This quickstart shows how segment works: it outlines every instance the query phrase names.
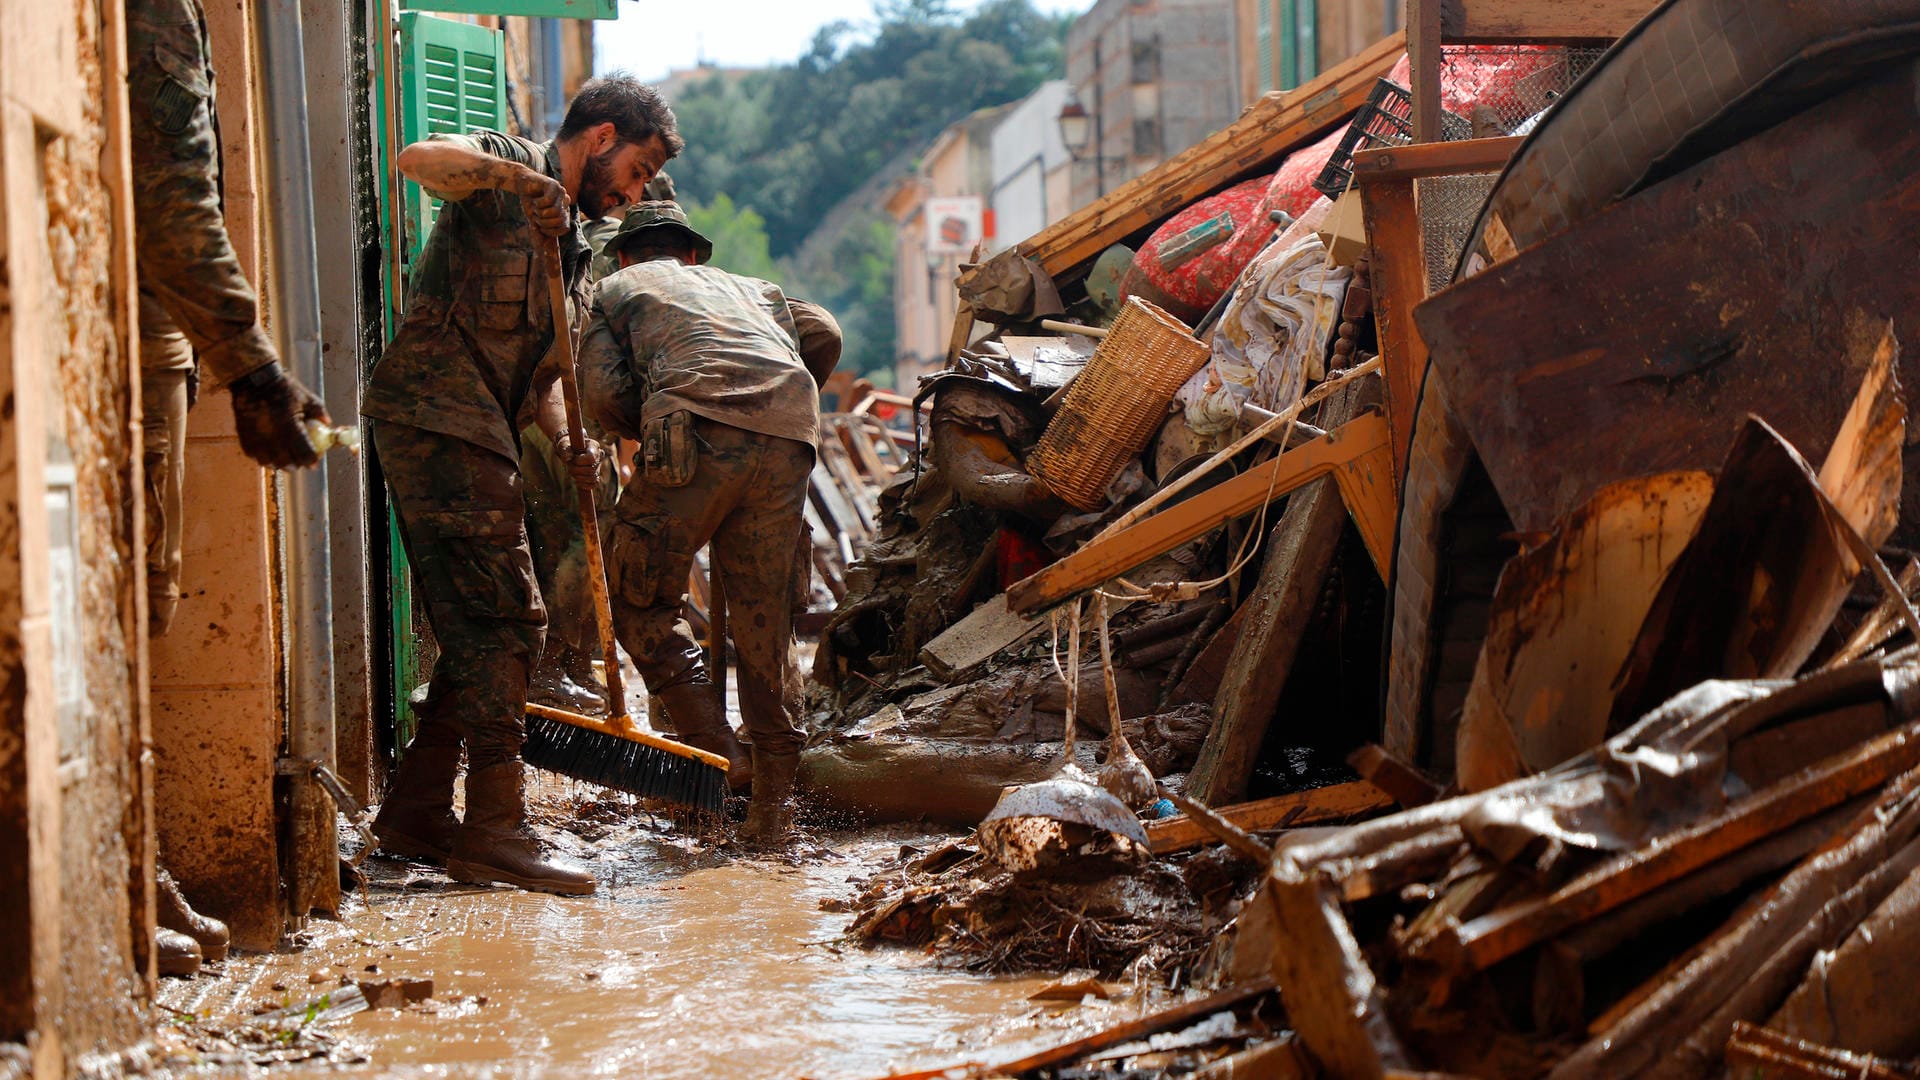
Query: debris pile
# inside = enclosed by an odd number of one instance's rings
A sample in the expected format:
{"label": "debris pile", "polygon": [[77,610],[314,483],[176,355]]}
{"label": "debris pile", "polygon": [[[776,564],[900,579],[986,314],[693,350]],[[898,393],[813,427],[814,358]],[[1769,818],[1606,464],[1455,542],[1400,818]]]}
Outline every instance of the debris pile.
{"label": "debris pile", "polygon": [[[981,970],[1083,968],[1215,993],[979,1075],[1557,1076],[1912,1075],[1920,1027],[1900,993],[1920,927],[1920,477],[1909,475],[1908,392],[1920,382],[1920,278],[1898,273],[1920,231],[1920,3],[1750,6],[1730,22],[1710,0],[1663,0],[1608,50],[1436,44],[1417,67],[1384,42],[1028,240],[965,270],[949,366],[924,383],[926,451],[882,493],[878,528],[820,645],[819,730],[804,773],[823,802],[844,810],[977,826],[972,840],[905,856],[849,902],[856,937],[912,945]],[[1121,784],[1073,746],[1080,720],[1153,775],[1152,792]],[[1132,337],[1143,317],[1177,334],[1164,347]],[[1568,40],[1519,25],[1514,40]]]}

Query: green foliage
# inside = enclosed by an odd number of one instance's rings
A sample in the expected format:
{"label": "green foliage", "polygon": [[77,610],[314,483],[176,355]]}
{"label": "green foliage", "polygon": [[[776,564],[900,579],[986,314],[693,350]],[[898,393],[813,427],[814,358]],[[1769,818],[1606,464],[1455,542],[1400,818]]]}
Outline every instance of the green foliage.
{"label": "green foliage", "polygon": [[1029,0],[986,0],[961,17],[951,0],[876,0],[873,24],[834,23],[819,30],[805,55],[790,64],[738,78],[712,77],[685,88],[672,103],[688,146],[669,168],[697,226],[715,241],[717,266],[781,282],[790,292],[827,306],[840,319],[847,343],[841,366],[864,373],[889,369],[893,361],[893,229],[876,204],[833,217],[834,235],[815,237],[804,266],[794,257],[830,212],[892,163],[902,163],[948,125],[978,109],[1017,101],[1046,80],[1064,74],[1064,35],[1072,17],[1042,15]]}
{"label": "green foliage", "polygon": [[704,204],[689,200],[684,201],[683,206],[693,227],[714,244],[712,264],[732,272],[783,284],[783,273],[770,254],[764,219],[751,208],[737,206],[727,194],[720,193]]}

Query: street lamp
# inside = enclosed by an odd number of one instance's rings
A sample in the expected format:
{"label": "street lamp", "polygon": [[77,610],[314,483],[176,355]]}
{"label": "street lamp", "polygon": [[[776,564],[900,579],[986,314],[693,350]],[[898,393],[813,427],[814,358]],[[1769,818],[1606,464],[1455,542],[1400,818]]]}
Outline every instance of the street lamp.
{"label": "street lamp", "polygon": [[1087,148],[1091,129],[1091,117],[1083,105],[1076,99],[1069,99],[1063,106],[1057,118],[1062,141],[1072,158],[1080,160]]}

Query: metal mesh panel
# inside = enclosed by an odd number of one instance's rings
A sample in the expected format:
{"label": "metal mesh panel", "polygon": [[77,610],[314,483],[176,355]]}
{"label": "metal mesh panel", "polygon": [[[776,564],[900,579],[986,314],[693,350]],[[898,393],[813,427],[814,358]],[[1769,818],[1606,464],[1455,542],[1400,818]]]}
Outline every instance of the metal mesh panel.
{"label": "metal mesh panel", "polygon": [[[1442,78],[1444,85],[1475,86],[1485,72],[1515,65],[1529,72],[1504,89],[1477,95],[1467,131],[1448,126],[1448,138],[1491,137],[1509,134],[1559,99],[1602,53],[1603,49],[1530,46],[1448,46],[1443,49]],[[1416,182],[1416,197],[1423,229],[1424,251],[1431,290],[1438,291],[1450,284],[1461,253],[1498,175],[1494,173],[1424,179]]]}

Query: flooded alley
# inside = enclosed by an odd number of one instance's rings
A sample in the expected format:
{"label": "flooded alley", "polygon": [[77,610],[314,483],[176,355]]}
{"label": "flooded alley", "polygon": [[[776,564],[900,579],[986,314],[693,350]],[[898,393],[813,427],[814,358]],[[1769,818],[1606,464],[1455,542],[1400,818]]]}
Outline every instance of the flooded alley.
{"label": "flooded alley", "polygon": [[159,1003],[175,1020],[174,1034],[160,1044],[178,1075],[244,1073],[256,1057],[191,1031],[233,1031],[262,1013],[312,1001],[341,986],[431,982],[431,997],[397,1008],[374,1008],[321,1026],[336,1041],[310,1051],[323,1056],[291,1071],[374,1077],[728,1077],[845,1080],[1018,1055],[1025,1046],[1130,1015],[1166,999],[1164,993],[1051,1003],[1028,1000],[1049,978],[984,976],[953,970],[920,951],[865,947],[844,936],[851,916],[841,911],[856,879],[907,847],[924,847],[949,838],[912,829],[813,833],[792,855],[746,859],[662,827],[630,821],[624,806],[567,796],[556,786],[547,792],[549,821],[565,806],[586,812],[561,834],[563,847],[602,874],[599,893],[582,899],[454,885],[430,868],[372,858],[367,888],[348,895],[340,922],[315,921],[300,935],[298,952],[238,956],[196,981],[164,983]]}

